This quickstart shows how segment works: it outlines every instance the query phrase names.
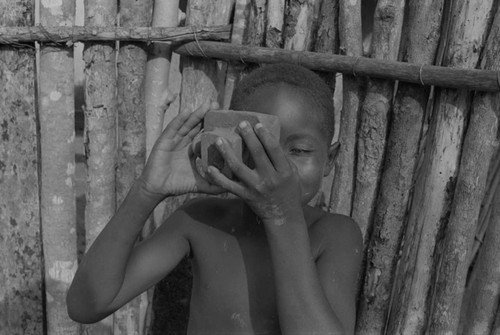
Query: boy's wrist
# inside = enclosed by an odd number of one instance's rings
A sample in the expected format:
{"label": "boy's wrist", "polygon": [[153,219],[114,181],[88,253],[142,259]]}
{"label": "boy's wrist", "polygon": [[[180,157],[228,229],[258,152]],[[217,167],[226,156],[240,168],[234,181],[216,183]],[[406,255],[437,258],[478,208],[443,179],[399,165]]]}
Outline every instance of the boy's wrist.
{"label": "boy's wrist", "polygon": [[136,192],[140,196],[146,200],[155,203],[155,205],[159,203],[163,200],[168,196],[168,194],[164,194],[153,192],[149,190],[147,182],[141,177],[139,177],[134,183],[131,189],[131,192]]}
{"label": "boy's wrist", "polygon": [[262,217],[258,219],[265,225],[273,227],[280,226],[285,225],[283,224],[304,220],[304,215],[303,210],[301,206],[296,206],[280,213],[280,215],[271,216],[267,217]]}

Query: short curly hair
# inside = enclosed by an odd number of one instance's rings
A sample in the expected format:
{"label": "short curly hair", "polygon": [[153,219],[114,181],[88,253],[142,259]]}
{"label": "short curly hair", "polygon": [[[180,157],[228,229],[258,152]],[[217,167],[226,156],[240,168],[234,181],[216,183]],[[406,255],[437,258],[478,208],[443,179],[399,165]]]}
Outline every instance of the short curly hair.
{"label": "short curly hair", "polygon": [[266,87],[271,87],[281,84],[285,84],[300,89],[305,95],[309,99],[310,103],[316,107],[314,110],[321,113],[320,116],[323,122],[325,133],[330,140],[333,138],[335,126],[335,120],[333,100],[333,94],[328,85],[316,74],[312,71],[301,66],[289,63],[279,63],[266,65],[259,67],[243,78],[236,87],[231,100],[230,109],[237,110],[245,110],[245,106],[246,98],[251,95],[257,90]]}

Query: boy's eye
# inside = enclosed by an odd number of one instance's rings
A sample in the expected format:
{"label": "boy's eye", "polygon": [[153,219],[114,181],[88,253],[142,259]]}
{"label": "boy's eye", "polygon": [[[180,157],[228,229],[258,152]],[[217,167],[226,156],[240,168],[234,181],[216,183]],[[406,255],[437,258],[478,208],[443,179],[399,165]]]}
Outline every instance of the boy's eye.
{"label": "boy's eye", "polygon": [[292,148],[288,151],[292,154],[298,155],[302,154],[306,154],[312,152],[312,150],[303,148]]}

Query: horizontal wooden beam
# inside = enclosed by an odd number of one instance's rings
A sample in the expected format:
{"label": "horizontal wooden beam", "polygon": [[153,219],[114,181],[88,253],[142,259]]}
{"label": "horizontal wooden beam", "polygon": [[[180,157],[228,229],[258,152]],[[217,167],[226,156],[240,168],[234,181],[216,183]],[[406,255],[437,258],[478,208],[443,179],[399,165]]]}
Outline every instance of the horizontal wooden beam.
{"label": "horizontal wooden beam", "polygon": [[332,72],[339,72],[356,76],[364,76],[408,82],[417,84],[453,88],[459,88],[471,90],[496,92],[500,92],[500,72],[488,70],[468,69],[424,65],[393,61],[381,60],[364,57],[353,57],[331,54],[258,47],[251,47],[219,42],[205,41],[185,43],[174,51],[187,56],[207,57],[233,61],[256,63],[276,63],[287,62],[296,63],[313,70]]}
{"label": "horizontal wooden beam", "polygon": [[30,27],[0,27],[0,44],[9,45],[38,42],[45,43],[67,43],[91,41],[123,41],[158,42],[174,42],[178,43],[199,40],[214,40],[225,41],[229,40],[231,31],[231,25],[204,27],[196,27],[192,26],[180,27],[136,27],[132,28],[116,27],[112,28],[108,27],[84,27],[80,26],[66,27],[46,27],[38,25]]}

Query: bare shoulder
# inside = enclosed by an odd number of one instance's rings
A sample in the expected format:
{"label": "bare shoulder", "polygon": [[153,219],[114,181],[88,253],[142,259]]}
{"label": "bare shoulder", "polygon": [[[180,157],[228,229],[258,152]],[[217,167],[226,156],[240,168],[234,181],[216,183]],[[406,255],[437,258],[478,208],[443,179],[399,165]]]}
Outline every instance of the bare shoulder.
{"label": "bare shoulder", "polygon": [[308,213],[310,217],[309,233],[312,240],[313,246],[316,250],[315,254],[319,256],[326,249],[333,249],[334,253],[346,254],[350,254],[356,258],[356,254],[361,258],[363,246],[363,241],[360,229],[356,222],[351,218],[347,216],[339,214],[325,212],[316,208],[309,208]]}

